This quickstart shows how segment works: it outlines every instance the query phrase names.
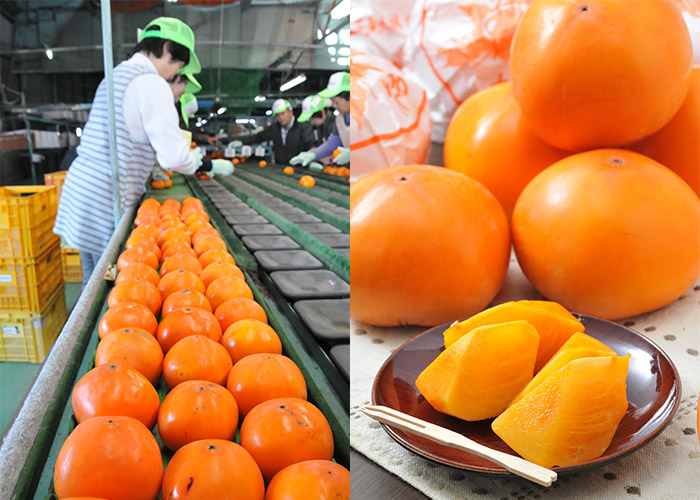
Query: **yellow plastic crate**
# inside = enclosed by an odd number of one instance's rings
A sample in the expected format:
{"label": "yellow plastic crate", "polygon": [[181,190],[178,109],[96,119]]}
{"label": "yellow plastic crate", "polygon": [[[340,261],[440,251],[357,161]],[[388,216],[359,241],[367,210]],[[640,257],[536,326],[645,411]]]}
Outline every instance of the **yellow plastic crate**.
{"label": "yellow plastic crate", "polygon": [[58,242],[37,258],[22,258],[0,257],[0,310],[7,311],[16,311],[39,312],[43,310],[56,288],[63,283],[61,251]]}
{"label": "yellow plastic crate", "polygon": [[54,186],[13,186],[9,187],[0,187],[0,257],[26,258],[40,255],[58,241],[59,237],[52,232],[57,210],[57,203],[56,190]]}
{"label": "yellow plastic crate", "polygon": [[62,260],[63,278],[65,282],[82,282],[82,271],[80,255],[78,250],[74,249],[62,249]]}
{"label": "yellow plastic crate", "polygon": [[45,185],[50,185],[55,186],[57,195],[57,200],[60,200],[62,186],[65,180],[66,174],[67,176],[67,171],[58,171],[55,172],[44,174]]}
{"label": "yellow plastic crate", "polygon": [[39,313],[0,312],[0,361],[42,362],[46,357],[67,319],[64,286],[62,285],[57,289],[44,310]]}

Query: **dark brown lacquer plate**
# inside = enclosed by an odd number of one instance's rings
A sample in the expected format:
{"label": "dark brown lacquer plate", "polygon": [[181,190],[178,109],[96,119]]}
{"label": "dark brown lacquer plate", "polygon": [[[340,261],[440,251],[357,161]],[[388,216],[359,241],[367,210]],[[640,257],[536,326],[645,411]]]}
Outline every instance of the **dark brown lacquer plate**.
{"label": "dark brown lacquer plate", "polygon": [[[552,468],[558,472],[576,471],[605,464],[636,450],[656,437],[671,420],[677,409],[680,399],[681,387],[678,372],[669,357],[654,343],[639,333],[612,322],[586,315],[574,314],[585,327],[585,333],[603,342],[620,355],[631,354],[627,382],[627,395],[629,406],[609,447],[601,457],[575,466]],[[440,413],[433,409],[419,392],[415,384],[416,378],[444,349],[443,334],[450,324],[444,324],[418,335],[405,343],[391,355],[378,372],[372,389],[372,403],[378,405],[384,405],[454,431],[493,449],[516,455],[491,429],[492,419],[475,422],[468,422]],[[391,437],[410,450],[424,457],[443,464],[471,471],[492,474],[510,474],[507,470],[475,455],[441,445],[407,432],[382,424]]]}

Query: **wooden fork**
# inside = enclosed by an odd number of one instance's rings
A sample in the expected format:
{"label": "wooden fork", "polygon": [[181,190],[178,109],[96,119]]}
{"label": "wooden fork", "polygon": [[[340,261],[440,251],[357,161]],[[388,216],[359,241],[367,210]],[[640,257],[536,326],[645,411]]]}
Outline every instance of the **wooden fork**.
{"label": "wooden fork", "polygon": [[557,473],[516,456],[511,455],[489,448],[453,431],[419,419],[385,406],[368,405],[361,409],[364,414],[377,421],[420,436],[440,444],[469,452],[499,465],[513,473],[538,484],[549,487],[557,478]]}

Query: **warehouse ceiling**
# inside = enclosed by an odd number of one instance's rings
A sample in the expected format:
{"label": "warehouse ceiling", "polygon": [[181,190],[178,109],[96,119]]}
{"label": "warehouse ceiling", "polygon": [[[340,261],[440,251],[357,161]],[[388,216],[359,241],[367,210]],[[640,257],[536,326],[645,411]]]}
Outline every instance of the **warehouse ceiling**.
{"label": "warehouse ceiling", "polygon": [[[349,61],[349,0],[112,0],[110,9],[114,65],[127,58],[135,45],[136,31],[155,17],[164,16],[176,17],[187,23],[195,32],[197,53],[204,69],[198,78],[205,86],[197,98],[225,103],[231,109],[252,111],[256,108],[269,107],[269,100],[281,96],[297,100],[324,87],[330,74],[347,68]],[[14,89],[25,89],[27,103],[91,102],[96,87],[103,75],[103,59],[100,2],[95,0],[1,0],[0,69],[3,84]],[[279,89],[280,85],[299,74],[307,76],[305,82],[282,94]]]}

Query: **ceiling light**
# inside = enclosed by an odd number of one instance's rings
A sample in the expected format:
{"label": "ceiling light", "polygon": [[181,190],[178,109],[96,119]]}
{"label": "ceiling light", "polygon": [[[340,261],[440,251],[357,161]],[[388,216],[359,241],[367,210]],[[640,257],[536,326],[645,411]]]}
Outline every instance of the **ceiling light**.
{"label": "ceiling light", "polygon": [[334,32],[329,34],[328,34],[325,39],[325,43],[328,45],[336,45],[338,42],[338,34]]}
{"label": "ceiling light", "polygon": [[45,52],[46,56],[49,60],[53,60],[54,55],[52,49],[48,48],[47,47]]}
{"label": "ceiling light", "polygon": [[272,110],[267,109],[269,110],[266,111],[266,115],[268,116],[272,115]]}
{"label": "ceiling light", "polygon": [[317,31],[317,37],[320,41],[323,37],[323,33],[319,28]]}
{"label": "ceiling light", "polygon": [[341,56],[350,56],[350,47],[344,46],[346,47],[340,47],[339,51],[338,49],[338,54]]}
{"label": "ceiling light", "polygon": [[339,31],[339,38],[341,43],[345,45],[350,45],[350,40],[351,38],[349,29],[343,29]]}
{"label": "ceiling light", "polygon": [[338,57],[337,63],[341,66],[349,66],[350,62],[350,58],[348,57],[340,57],[339,59]]}
{"label": "ceiling light", "polygon": [[332,56],[336,55],[336,48],[334,47],[328,47],[328,53]]}
{"label": "ceiling light", "polygon": [[226,106],[219,108],[216,113],[218,114],[216,115],[221,115],[226,112],[227,108],[228,107],[224,107]]}
{"label": "ceiling light", "polygon": [[204,124],[205,124],[209,121],[206,119],[202,119],[201,123]]}
{"label": "ceiling light", "polygon": [[266,97],[262,95],[257,95],[254,99],[255,102],[262,102],[266,100]]}
{"label": "ceiling light", "polygon": [[81,137],[82,135],[82,129],[81,127],[77,127],[75,131],[75,133],[77,137]]}
{"label": "ceiling light", "polygon": [[299,74],[299,75],[281,85],[280,90],[280,92],[283,92],[292,88],[302,83],[307,79],[305,75],[303,74]]}
{"label": "ceiling light", "polygon": [[339,3],[332,9],[330,14],[332,19],[341,19],[346,17],[350,15],[350,0],[344,0]]}

